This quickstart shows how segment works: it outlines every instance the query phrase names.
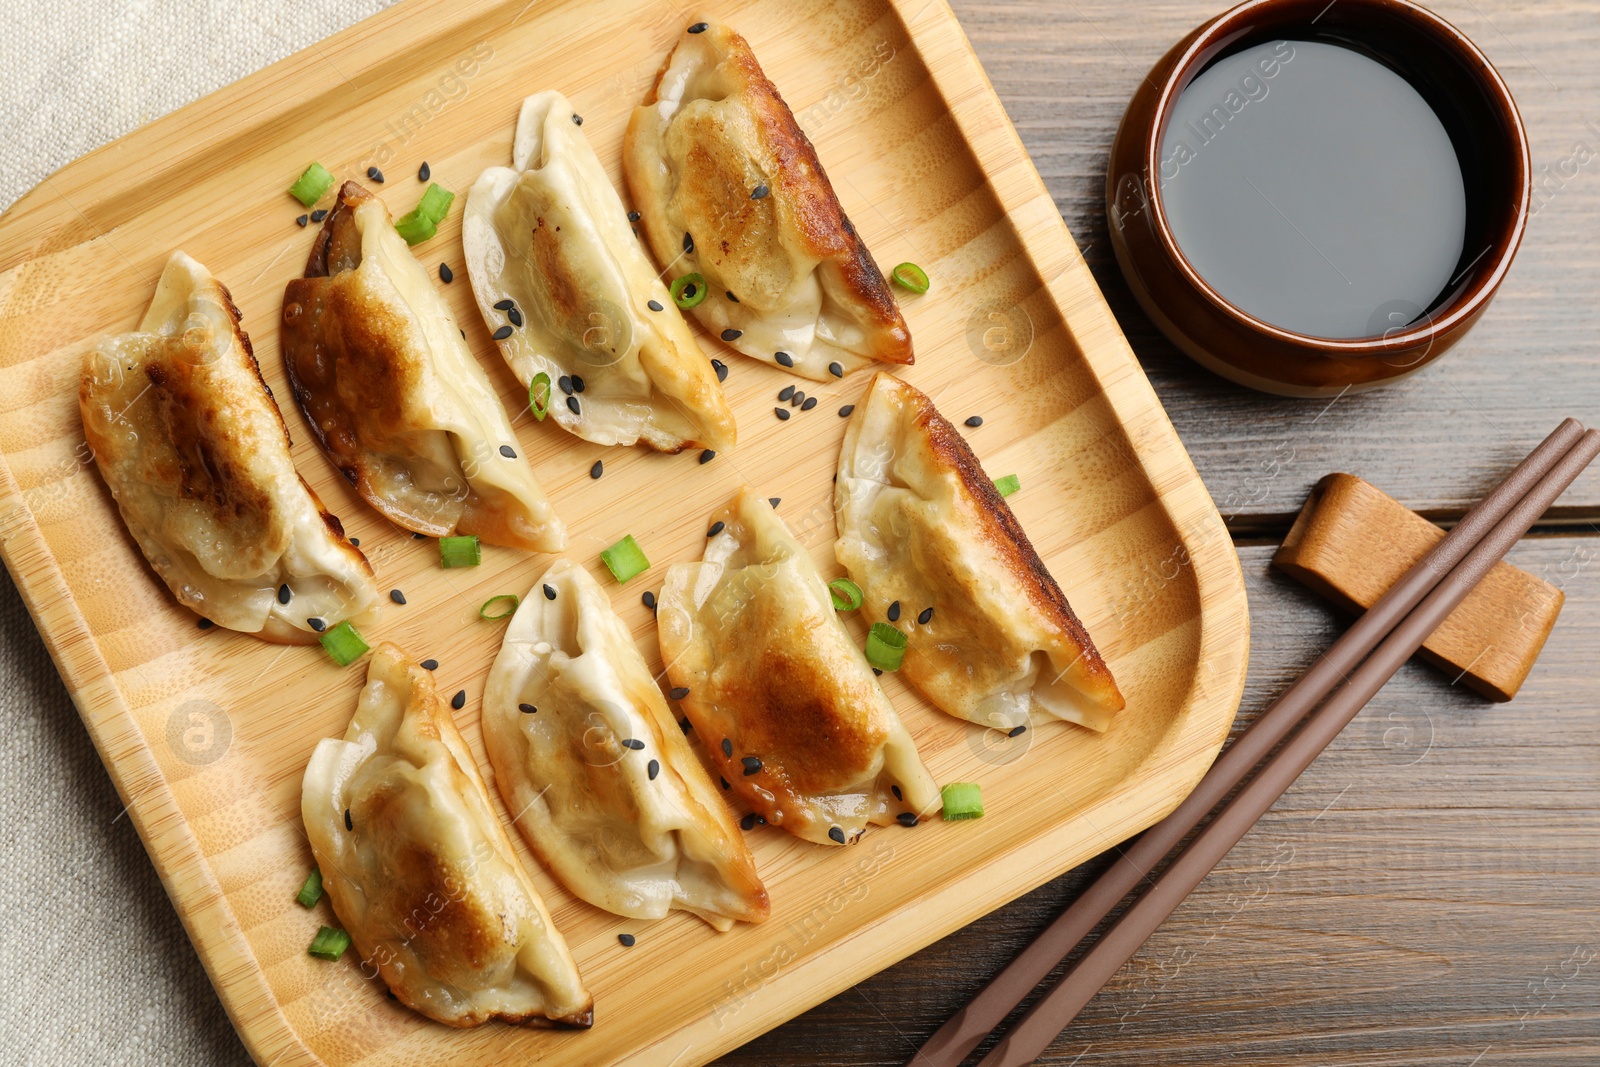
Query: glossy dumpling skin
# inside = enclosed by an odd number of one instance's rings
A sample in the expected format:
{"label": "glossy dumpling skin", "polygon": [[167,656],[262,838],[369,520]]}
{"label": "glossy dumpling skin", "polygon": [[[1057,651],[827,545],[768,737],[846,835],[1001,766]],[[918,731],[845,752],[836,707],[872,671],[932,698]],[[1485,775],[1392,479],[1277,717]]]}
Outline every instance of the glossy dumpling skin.
{"label": "glossy dumpling skin", "polygon": [[[965,440],[920,391],[888,373],[878,373],[853,415],[842,446],[836,483],[837,559],[863,591],[865,617],[883,622],[892,602],[902,605],[897,626],[910,635],[900,671],[938,707],[960,718],[1004,730],[1028,725],[1036,714],[1104,731],[1125,703],[1100,653]],[[917,619],[930,606],[935,612],[925,625]]]}
{"label": "glossy dumpling skin", "polygon": [[289,281],[284,294],[282,342],[289,379],[296,398],[324,451],[366,501],[400,527],[431,536],[477,534],[483,541],[538,551],[559,551],[567,536],[521,452],[498,396],[466,344],[449,308],[392,224],[385,204],[353,182],[345,183],[317,238],[303,278]]}
{"label": "glossy dumpling skin", "polygon": [[491,804],[483,781],[428,672],[386,642],[372,652],[367,681],[344,739],[321,740],[305,772],[302,796],[303,822],[333,908],[359,953],[363,974],[376,970],[399,1001],[431,1019],[460,1028],[497,1020],[520,1025],[586,1028],[592,1023],[592,1003],[570,954]]}
{"label": "glossy dumpling skin", "polygon": [[696,271],[705,277],[710,295],[692,311],[704,326],[747,355],[772,364],[778,352],[788,353],[797,374],[828,381],[832,362],[844,373],[877,361],[901,364],[914,362],[910,334],[882,274],[845,214],[812,146],[741,35],[714,21],[693,19],[707,28],[681,36],[648,101],[633,112],[624,139],[624,171],[649,243],[669,280]]}
{"label": "glossy dumpling skin", "polygon": [[[135,332],[104,338],[86,350],[79,391],[80,414],[88,443],[125,523],[151,565],[180,602],[219,625],[279,643],[313,643],[318,638],[309,621],[370,623],[376,616],[379,595],[369,563],[297,473],[290,456],[288,432],[258,366],[228,291],[196,261],[176,251],[165,267],[150,307]],[[278,602],[283,585],[290,591],[288,604]]]}
{"label": "glossy dumpling skin", "polygon": [[554,385],[564,375],[581,377],[585,385],[574,412],[567,397],[554,391],[549,416],[565,429],[586,440],[607,445],[646,444],[659,451],[676,452],[687,447],[728,449],[736,442],[734,421],[715,371],[630,228],[624,208],[592,147],[574,120],[570,103],[558,92],[546,91],[527,98],[522,108],[514,143],[513,166],[487,169],[470,192],[462,227],[465,258],[477,302],[491,333],[509,323],[508,314],[493,305],[511,299],[525,321],[498,345],[512,371],[525,386],[542,371]]}
{"label": "glossy dumpling skin", "polygon": [[708,541],[703,562],[671,566],[657,602],[660,645],[672,687],[690,690],[680,702],[719,774],[768,822],[814,844],[843,844],[857,839],[867,823],[888,823],[907,813],[922,818],[940,810],[939,791],[863,654],[838,617],[825,584],[806,550],[796,541],[765,498],[745,486],[728,507],[711,518],[725,527]]}
{"label": "glossy dumpling skin", "polygon": [[560,558],[533,587],[514,615],[486,685],[483,715],[485,743],[503,799],[539,859],[576,895],[601,909],[632,918],[657,919],[673,908],[696,914],[721,931],[738,921],[761,922],[769,915],[768,897],[729,808],[691,748],[626,627],[595,580],[582,567]]}

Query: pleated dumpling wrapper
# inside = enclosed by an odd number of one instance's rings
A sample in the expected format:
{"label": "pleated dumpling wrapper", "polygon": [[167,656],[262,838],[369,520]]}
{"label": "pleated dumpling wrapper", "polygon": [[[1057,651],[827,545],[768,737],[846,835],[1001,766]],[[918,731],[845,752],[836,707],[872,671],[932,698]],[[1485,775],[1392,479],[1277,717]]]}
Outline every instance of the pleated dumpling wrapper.
{"label": "pleated dumpling wrapper", "polygon": [[837,559],[862,590],[866,618],[885,621],[892,605],[899,604],[897,626],[909,636],[900,670],[933,704],[952,715],[1005,731],[1030,725],[1035,714],[1105,731],[1125,702],[1094,643],[964,438],[920,391],[890,374],[877,374],[846,429],[836,480]]}
{"label": "pleated dumpling wrapper", "polygon": [[321,447],[364,499],[398,526],[430,537],[477,534],[483,541],[537,551],[560,551],[567,535],[520,450],[503,406],[443,299],[394,227],[384,203],[353,182],[346,182],[319,232],[303,278],[288,282],[283,301],[282,345],[292,390]]}
{"label": "pleated dumpling wrapper", "polygon": [[659,639],[671,686],[688,691],[679,701],[717,769],[755,812],[798,837],[817,844],[845,844],[859,837],[867,823],[913,822],[940,810],[940,793],[864,655],[838,617],[827,588],[807,551],[792,535],[765,498],[746,486],[714,519],[703,561],[669,567],[658,601]]}
{"label": "pleated dumpling wrapper", "polygon": [[616,915],[655,920],[674,908],[696,914],[721,931],[738,921],[761,922],[770,913],[767,894],[755,871],[754,860],[723,798],[692,750],[628,630],[595,580],[580,566],[558,558],[515,612],[486,686],[483,713],[484,741],[504,800],[539,859],[577,896]]}
{"label": "pleated dumpling wrapper", "polygon": [[395,645],[383,642],[371,654],[368,679],[344,739],[324,738],[315,750],[305,774],[301,803],[305,828],[334,911],[361,955],[363,972],[375,968],[398,1000],[427,1017],[458,1028],[496,1020],[521,1025],[587,1029],[592,1023],[592,999],[561,936],[490,803],[485,784],[449,712],[435,691],[431,673],[412,661]]}
{"label": "pleated dumpling wrapper", "polygon": [[911,336],[883,275],[847,217],[808,139],[740,34],[714,21],[696,19],[674,48],[649,100],[632,114],[623,142],[624,173],[652,249],[671,280],[699,273],[706,291],[693,312],[703,325],[741,353],[821,381],[876,362],[913,363]]}
{"label": "pleated dumpling wrapper", "polygon": [[363,626],[376,618],[380,596],[369,563],[295,470],[286,425],[263,379],[229,292],[200,264],[180,251],[170,256],[145,317],[134,332],[104,338],[86,349],[79,389],[80,412],[87,441],[127,527],[150,564],[180,602],[218,625],[280,643],[314,643],[318,638],[311,619],[330,627],[347,620]]}
{"label": "pleated dumpling wrapper", "polygon": [[[579,438],[605,445],[646,444],[659,451],[676,452],[688,447],[725,450],[735,443],[735,425],[716,372],[631,229],[623,205],[563,95],[546,90],[523,103],[513,146],[513,166],[484,170],[469,194],[462,227],[465,259],[477,304],[491,332],[510,330],[497,344],[516,377],[526,386],[546,374],[550,418]],[[553,388],[564,378],[582,388],[565,394]]]}

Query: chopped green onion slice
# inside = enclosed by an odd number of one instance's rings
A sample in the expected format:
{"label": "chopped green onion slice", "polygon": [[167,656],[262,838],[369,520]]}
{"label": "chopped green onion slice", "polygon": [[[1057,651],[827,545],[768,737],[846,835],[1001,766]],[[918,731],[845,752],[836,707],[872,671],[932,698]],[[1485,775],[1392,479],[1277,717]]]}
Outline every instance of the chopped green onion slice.
{"label": "chopped green onion slice", "polygon": [[975,783],[956,782],[944,785],[941,791],[943,806],[943,818],[947,821],[970,819],[982,817],[984,813],[980,786]]}
{"label": "chopped green onion slice", "polygon": [[671,283],[670,293],[677,306],[682,309],[689,309],[697,306],[705,300],[707,293],[707,287],[703,276],[698,273],[691,273],[679,277]]}
{"label": "chopped green onion slice", "polygon": [[1002,497],[1006,497],[1020,490],[1020,482],[1017,474],[1010,474],[994,480],[995,487]]}
{"label": "chopped green onion slice", "polygon": [[[479,613],[481,618],[492,621],[503,619],[508,617],[516,611],[520,601],[518,596],[514,594],[500,594],[489,599],[480,608]],[[504,610],[498,610],[491,612],[493,605],[505,603]]]}
{"label": "chopped green onion slice", "polygon": [[830,582],[828,587],[832,598],[833,605],[837,611],[853,611],[859,609],[863,601],[863,593],[859,586],[847,578],[839,578]]}
{"label": "chopped green onion slice", "polygon": [[649,568],[650,564],[631,534],[627,536],[601,553],[601,558],[618,582],[626,582]]}
{"label": "chopped green onion slice", "polygon": [[454,198],[454,194],[436,183],[431,183],[415,209],[416,214],[436,225],[445,219]]}
{"label": "chopped green onion slice", "polygon": [[314,907],[323,895],[322,877],[319,868],[314,867],[297,894],[295,899],[302,907],[309,908]]}
{"label": "chopped green onion slice", "polygon": [[414,245],[432,238],[437,233],[437,223],[419,213],[418,209],[404,215],[395,222],[395,229],[409,245]]}
{"label": "chopped green onion slice", "polygon": [[888,623],[873,623],[869,631],[865,650],[867,659],[872,666],[884,671],[895,671],[900,668],[909,636]]}
{"label": "chopped green onion slice", "polygon": [[903,287],[917,293],[926,293],[930,287],[930,281],[926,272],[914,263],[904,262],[893,268],[892,275],[893,280]]}
{"label": "chopped green onion slice", "polygon": [[335,180],[332,174],[318,162],[312,162],[291,187],[289,193],[306,207],[312,207],[332,186]]}
{"label": "chopped green onion slice", "polygon": [[481,563],[481,546],[477,535],[440,537],[438,544],[441,558],[441,565],[446,568],[477,566]]}
{"label": "chopped green onion slice", "polygon": [[548,412],[552,395],[551,380],[547,373],[541,372],[534,376],[529,385],[529,402],[530,410],[537,421],[543,421]]}
{"label": "chopped green onion slice", "polygon": [[341,666],[345,666],[353,662],[369,650],[369,646],[347,619],[319,636],[320,642],[334,661]]}
{"label": "chopped green onion slice", "polygon": [[327,961],[337,961],[351,945],[350,937],[344,930],[323,926],[319,930],[309,948],[310,955]]}

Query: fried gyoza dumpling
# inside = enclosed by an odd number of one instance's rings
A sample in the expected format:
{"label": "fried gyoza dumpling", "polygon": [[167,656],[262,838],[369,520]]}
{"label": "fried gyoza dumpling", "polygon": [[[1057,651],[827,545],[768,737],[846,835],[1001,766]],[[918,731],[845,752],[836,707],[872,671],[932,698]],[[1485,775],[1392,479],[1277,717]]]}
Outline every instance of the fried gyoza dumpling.
{"label": "fried gyoza dumpling", "polygon": [[721,931],[739,920],[758,922],[768,917],[768,897],[729,809],[679,727],[628,630],[597,583],[583,568],[561,558],[549,569],[518,608],[490,674],[482,706],[485,744],[504,800],[538,857],[574,894],[602,909],[631,918],[656,919],[674,908],[696,914]]}
{"label": "fried gyoza dumpling", "polygon": [[557,551],[565,546],[565,530],[517,449],[515,435],[487,376],[468,348],[449,308],[392,224],[385,204],[353,182],[346,182],[316,241],[303,278],[289,281],[284,296],[282,342],[288,374],[296,399],[324,450],[366,501],[399,526],[430,536],[477,534],[483,541],[538,551]]}
{"label": "fried gyoza dumpling", "polygon": [[746,487],[711,523],[722,528],[708,540],[703,562],[671,566],[658,599],[658,628],[663,656],[673,688],[687,690],[680,703],[721,774],[760,816],[805,840],[822,844],[855,841],[867,823],[910,822],[940,810],[940,795],[896,711],[882,691],[864,655],[837,616],[828,589],[810,557],[763,497]]}
{"label": "fried gyoza dumpling", "polygon": [[887,373],[878,373],[847,427],[836,478],[837,558],[861,588],[867,617],[881,620],[898,603],[898,627],[910,635],[900,671],[943,711],[982,725],[1008,730],[1031,723],[1030,712],[1104,731],[1125,702],[1098,650],[965,440],[920,391]]}
{"label": "fried gyoza dumpling", "polygon": [[86,351],[78,399],[86,439],[127,526],[151,565],[181,603],[222,626],[281,643],[315,643],[318,629],[349,620],[364,624],[376,616],[379,594],[368,562],[298,474],[291,460],[287,430],[258,366],[228,291],[192,258],[175,251],[165,267],[148,310],[136,331],[103,339]]}
{"label": "fried gyoza dumpling", "polygon": [[694,311],[700,322],[740,352],[821,381],[877,361],[908,365],[913,359],[910,335],[882,274],[845,214],[811,144],[741,36],[719,23],[697,19],[675,47],[648,102],[634,111],[624,137],[624,171],[652,249],[670,279],[698,272],[708,293]]}
{"label": "fried gyoza dumpling", "polygon": [[525,100],[518,123],[511,168],[492,167],[481,175],[470,192],[463,225],[465,259],[478,305],[491,331],[513,328],[498,344],[513,373],[527,386],[542,371],[553,385],[564,379],[582,384],[582,392],[554,393],[549,413],[560,426],[586,440],[605,445],[629,445],[641,441],[660,451],[675,452],[687,447],[725,449],[735,442],[734,422],[715,371],[630,228],[625,209],[574,116],[570,103],[559,93],[547,90]]}
{"label": "fried gyoza dumpling", "polygon": [[431,1019],[460,1028],[495,1020],[524,1025],[588,1028],[593,1004],[568,950],[494,810],[470,752],[434,688],[431,673],[407,659],[398,647],[384,642],[372,654],[367,681],[344,739],[321,740],[306,770],[301,798],[304,824],[333,909],[361,955],[363,970],[374,968],[401,1002]]}

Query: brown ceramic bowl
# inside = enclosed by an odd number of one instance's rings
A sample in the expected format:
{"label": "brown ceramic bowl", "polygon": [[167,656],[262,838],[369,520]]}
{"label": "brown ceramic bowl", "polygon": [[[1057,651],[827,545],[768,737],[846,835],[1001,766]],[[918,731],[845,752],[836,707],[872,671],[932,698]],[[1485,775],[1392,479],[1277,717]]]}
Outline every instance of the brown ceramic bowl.
{"label": "brown ceramic bowl", "polygon": [[[1197,28],[1163,56],[1140,85],[1125,114],[1111,152],[1106,194],[1109,231],[1121,268],[1141,305],[1172,341],[1203,366],[1246,386],[1285,395],[1316,396],[1376,387],[1420,370],[1460,340],[1484,311],[1510,266],[1525,228],[1531,200],[1529,153],[1524,128],[1507,86],[1482,53],[1454,27],[1420,6],[1397,0],[1249,0]],[[1333,339],[1302,335],[1265,323],[1229,303],[1203,280],[1182,254],[1168,225],[1157,180],[1160,147],[1172,108],[1181,92],[1214,59],[1226,52],[1279,37],[1350,45],[1382,61],[1408,79],[1441,118],[1459,156],[1467,197],[1467,230],[1462,259],[1450,288],[1415,322],[1371,338]]]}

